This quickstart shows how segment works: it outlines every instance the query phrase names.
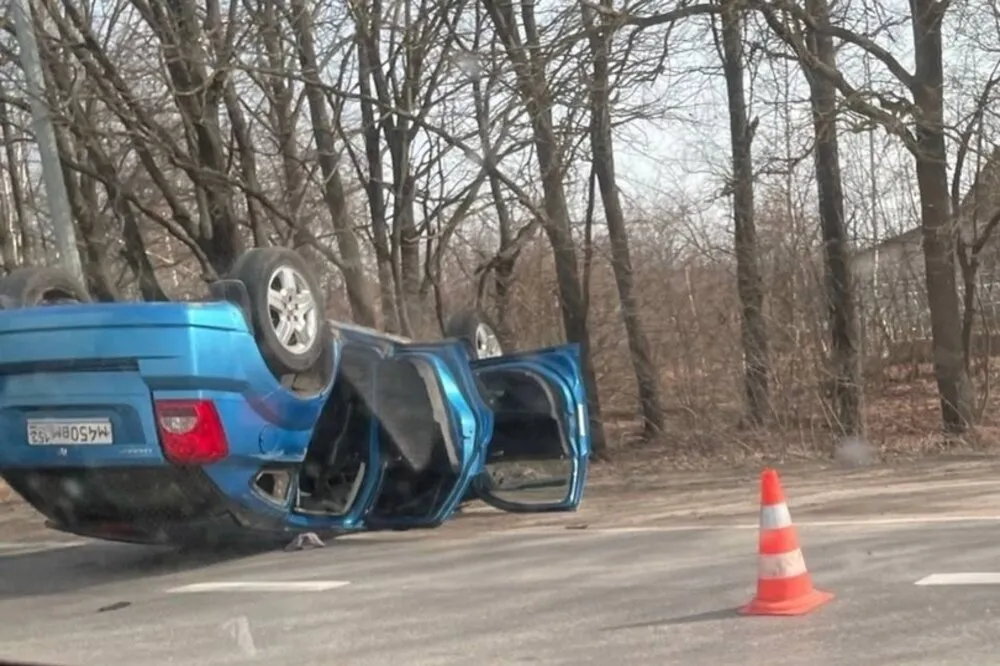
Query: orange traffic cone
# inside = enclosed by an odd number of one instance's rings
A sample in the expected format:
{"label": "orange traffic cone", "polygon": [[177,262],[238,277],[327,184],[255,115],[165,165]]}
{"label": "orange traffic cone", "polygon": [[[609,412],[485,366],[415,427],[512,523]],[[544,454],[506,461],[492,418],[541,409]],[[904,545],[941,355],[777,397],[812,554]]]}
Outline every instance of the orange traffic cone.
{"label": "orange traffic cone", "polygon": [[752,601],[740,609],[741,613],[751,615],[804,615],[832,599],[834,595],[814,588],[799,545],[796,530],[792,522],[777,472],[772,469],[764,469],[761,478],[761,504],[757,592]]}

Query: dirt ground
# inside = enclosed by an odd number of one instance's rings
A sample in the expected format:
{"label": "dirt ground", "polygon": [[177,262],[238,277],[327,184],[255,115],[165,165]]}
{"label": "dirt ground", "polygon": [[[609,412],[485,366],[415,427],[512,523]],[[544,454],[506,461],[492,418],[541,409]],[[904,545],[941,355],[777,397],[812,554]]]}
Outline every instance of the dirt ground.
{"label": "dirt ground", "polygon": [[[931,515],[952,516],[1000,516],[1000,457],[988,454],[972,455],[966,454],[878,464],[862,468],[847,468],[837,463],[803,462],[777,465],[793,517],[798,520],[825,520],[859,518],[902,518]],[[759,508],[759,473],[762,466],[744,466],[735,470],[638,470],[597,464],[580,510],[571,514],[543,514],[503,515],[486,505],[472,505],[448,527],[452,529],[504,529],[562,525],[568,528],[691,525],[756,521]]]}
{"label": "dirt ground", "polygon": [[[720,523],[754,523],[759,509],[759,472],[763,465],[744,464],[734,469],[681,470],[634,459],[627,462],[595,464],[580,510],[573,513],[505,514],[478,502],[470,505],[440,530],[457,536],[466,532],[563,526],[567,529],[646,526],[681,526]],[[932,515],[951,516],[1000,516],[1000,456],[986,453],[926,457],[915,460],[895,460],[857,469],[834,463],[811,461],[776,464],[778,470],[795,520],[825,520],[859,518],[901,518]],[[0,541],[62,538],[44,527],[40,516],[5,489],[0,490],[6,501],[0,502]]]}

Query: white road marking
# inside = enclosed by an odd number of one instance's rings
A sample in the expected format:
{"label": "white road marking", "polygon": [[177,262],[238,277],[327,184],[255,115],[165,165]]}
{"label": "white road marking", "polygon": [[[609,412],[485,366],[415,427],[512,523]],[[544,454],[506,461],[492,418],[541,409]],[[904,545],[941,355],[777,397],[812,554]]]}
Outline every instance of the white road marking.
{"label": "white road marking", "polygon": [[1000,573],[959,573],[931,574],[917,581],[914,585],[921,586],[971,585],[1000,585]]}
{"label": "white road marking", "polygon": [[0,550],[17,550],[25,548],[48,548],[53,549],[74,547],[83,545],[88,542],[82,541],[27,541],[25,542],[0,542]]}
{"label": "white road marking", "polygon": [[317,581],[221,581],[191,584],[168,589],[168,593],[236,592],[319,592],[331,590],[349,585],[349,581],[325,580]]}
{"label": "white road marking", "polygon": [[238,616],[222,624],[222,630],[228,634],[236,643],[243,654],[252,657],[257,655],[258,653],[252,634],[249,619],[245,616]]}
{"label": "white road marking", "polygon": [[44,542],[0,543],[0,558],[6,557],[21,556],[66,549],[84,545],[88,542],[79,541],[81,542]]}
{"label": "white road marking", "polygon": [[808,521],[796,522],[797,525],[812,527],[882,525],[935,524],[978,522],[1000,522],[1000,516],[992,515],[983,516],[941,515],[918,515],[916,516],[903,516],[879,518],[868,518]]}

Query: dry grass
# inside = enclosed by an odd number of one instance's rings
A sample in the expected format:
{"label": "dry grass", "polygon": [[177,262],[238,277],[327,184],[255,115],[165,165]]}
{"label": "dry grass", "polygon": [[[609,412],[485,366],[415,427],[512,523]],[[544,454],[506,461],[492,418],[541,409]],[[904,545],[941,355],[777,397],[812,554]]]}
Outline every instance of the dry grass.
{"label": "dry grass", "polygon": [[[609,437],[609,460],[595,466],[594,478],[628,477],[634,474],[667,470],[754,469],[766,464],[833,461],[839,439],[820,403],[812,413],[799,412],[797,419],[776,417],[767,428],[747,428],[742,425],[740,406],[729,403],[704,411],[676,408],[669,409],[668,432],[656,442],[642,442],[639,420],[620,420],[606,426]],[[884,369],[876,382],[872,380],[865,401],[866,438],[876,465],[896,465],[923,458],[937,459],[963,455],[990,456],[1000,453],[1000,420],[993,415],[1000,413],[1000,398],[979,381],[981,420],[975,431],[962,437],[946,436],[941,429],[939,400],[931,366],[924,364]],[[1000,361],[994,361],[990,368],[990,376],[1000,369]]]}

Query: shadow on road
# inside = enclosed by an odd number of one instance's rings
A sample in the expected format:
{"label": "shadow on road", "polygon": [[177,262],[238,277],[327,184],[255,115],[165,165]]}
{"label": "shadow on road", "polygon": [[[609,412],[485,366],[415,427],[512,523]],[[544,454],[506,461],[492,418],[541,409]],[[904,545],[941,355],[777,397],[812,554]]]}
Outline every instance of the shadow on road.
{"label": "shadow on road", "polygon": [[[0,600],[79,591],[106,584],[151,578],[193,571],[229,562],[267,556],[282,558],[295,558],[300,552],[285,552],[274,544],[218,546],[197,549],[160,546],[143,546],[93,541],[81,545],[56,549],[4,555],[0,550]],[[342,548],[362,547],[376,542],[362,539],[341,538],[326,541],[327,547],[316,552]]]}
{"label": "shadow on road", "polygon": [[137,546],[94,542],[72,547],[4,556],[0,553],[0,600],[4,599],[78,591],[104,584],[190,571],[220,563],[262,554],[275,549],[256,547],[221,548],[210,551],[197,551],[166,547]]}
{"label": "shadow on road", "polygon": [[674,626],[721,620],[737,617],[739,614],[739,608],[724,609],[677,617],[653,620],[610,627],[605,628],[604,631],[615,631],[640,628],[648,628],[664,626]]}

